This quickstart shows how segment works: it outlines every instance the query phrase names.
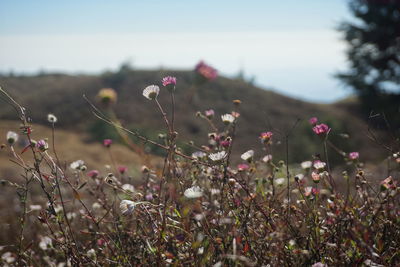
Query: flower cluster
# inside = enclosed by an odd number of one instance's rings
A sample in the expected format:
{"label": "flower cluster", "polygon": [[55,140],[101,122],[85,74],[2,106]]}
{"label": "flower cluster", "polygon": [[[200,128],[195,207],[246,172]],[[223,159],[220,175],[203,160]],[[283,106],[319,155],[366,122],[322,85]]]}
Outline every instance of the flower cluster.
{"label": "flower cluster", "polygon": [[[69,161],[70,151],[56,150],[58,138],[52,138],[50,147],[45,139],[31,140],[32,129],[23,116],[20,135],[10,131],[6,136],[9,146],[1,145],[22,173],[4,182],[3,199],[11,199],[0,208],[13,216],[5,217],[9,231],[0,232],[2,242],[0,264],[6,266],[109,266],[325,266],[397,266],[400,262],[398,255],[400,200],[399,180],[400,162],[398,147],[391,149],[392,154],[384,160],[389,167],[383,177],[377,179],[361,160],[359,152],[341,151],[345,146],[327,138],[331,128],[314,117],[303,125],[308,128],[312,125],[314,133],[325,139],[308,148],[309,158],[302,162],[294,160],[299,147],[282,145],[270,130],[251,136],[254,147],[244,147],[241,143],[241,120],[239,112],[240,99],[232,101],[233,109],[220,116],[212,109],[196,113],[209,130],[202,141],[182,142],[174,121],[174,108],[163,109],[165,99],[169,99],[174,106],[176,78],[169,75],[162,80],[162,90],[170,90],[171,98],[159,98],[160,86],[150,85],[143,90],[143,96],[152,101],[164,121],[164,129],[152,135],[160,138],[148,138],[137,131],[125,129],[119,122],[116,126],[135,136],[133,141],[142,141],[146,148],[133,147],[138,154],[128,161],[121,147],[112,150],[112,139],[104,139],[101,146],[92,146],[101,150],[91,159]],[[198,68],[208,80],[212,75],[203,62]],[[147,145],[160,149],[158,156],[148,154]],[[53,135],[56,120],[50,113],[48,118]],[[337,153],[340,164],[329,160],[330,153]],[[19,140],[26,147],[20,152],[14,144]],[[13,198],[7,194],[9,189],[13,189]],[[107,106],[108,114],[113,111]],[[33,153],[23,153],[29,149]]]}

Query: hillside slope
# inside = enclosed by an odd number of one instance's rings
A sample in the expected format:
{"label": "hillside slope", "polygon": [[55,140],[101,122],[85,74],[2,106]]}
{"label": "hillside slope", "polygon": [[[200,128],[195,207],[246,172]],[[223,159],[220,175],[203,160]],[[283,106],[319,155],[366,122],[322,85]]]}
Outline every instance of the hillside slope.
{"label": "hillside slope", "polygon": [[[195,112],[213,108],[216,113],[215,123],[222,127],[220,115],[233,111],[232,100],[239,99],[243,102],[240,108],[240,118],[234,152],[237,155],[249,149],[256,149],[258,157],[262,156],[261,147],[258,139],[259,133],[271,129],[274,133],[274,151],[279,159],[284,157],[283,141],[285,132],[289,131],[298,119],[300,119],[289,140],[290,150],[290,160],[296,162],[311,158],[314,153],[322,153],[321,142],[312,132],[307,118],[317,116],[332,127],[331,139],[345,151],[360,150],[363,160],[374,160],[379,157],[380,149],[370,142],[364,133],[366,126],[359,118],[340,106],[310,103],[283,96],[251,85],[241,80],[236,80],[220,77],[213,81],[198,87],[191,103],[188,102],[189,91],[194,81],[194,73],[187,71],[156,71],[122,70],[115,73],[105,73],[99,76],[81,75],[46,74],[34,76],[0,77],[0,84],[23,105],[27,107],[34,122],[39,123],[46,123],[46,113],[54,113],[59,119],[58,127],[75,131],[85,131],[92,128],[97,119],[92,115],[89,107],[82,97],[84,93],[93,101],[100,88],[113,87],[118,92],[118,100],[114,108],[118,116],[127,127],[134,128],[155,138],[159,132],[164,131],[162,118],[153,102],[142,97],[142,91],[147,85],[158,84],[165,75],[177,76],[178,81],[176,93],[176,126],[181,144],[193,139],[198,145],[207,142],[207,133],[211,131],[203,120],[195,116]],[[16,119],[16,114],[8,105],[0,105],[0,119]],[[169,114],[170,104],[169,94],[161,89],[159,100]],[[344,139],[340,137],[342,133],[349,133],[352,139]]]}

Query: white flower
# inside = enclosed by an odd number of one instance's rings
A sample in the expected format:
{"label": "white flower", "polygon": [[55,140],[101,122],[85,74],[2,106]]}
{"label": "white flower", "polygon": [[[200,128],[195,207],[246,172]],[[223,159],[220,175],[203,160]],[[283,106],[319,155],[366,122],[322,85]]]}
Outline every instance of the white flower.
{"label": "white flower", "polygon": [[47,120],[51,123],[56,123],[58,119],[57,118],[54,114],[48,114],[47,116]]}
{"label": "white flower", "polygon": [[76,170],[80,170],[84,164],[85,164],[83,160],[78,160],[76,161],[75,161],[70,164],[70,168]]}
{"label": "white flower", "polygon": [[17,143],[18,138],[18,134],[12,131],[8,131],[6,136],[7,140],[7,141],[10,145],[15,143],[16,141]]}
{"label": "white flower", "polygon": [[267,163],[271,161],[272,161],[272,155],[269,154],[269,155],[264,156],[262,160],[263,162]]}
{"label": "white flower", "polygon": [[39,246],[42,250],[46,250],[51,247],[52,247],[52,239],[46,236],[45,237],[41,237],[41,242],[40,240]]}
{"label": "white flower", "polygon": [[287,178],[279,178],[275,179],[275,181],[276,185],[281,186],[285,183],[286,179]]}
{"label": "white flower", "polygon": [[185,190],[184,195],[185,197],[190,198],[198,198],[202,196],[203,194],[203,193],[202,189],[198,186],[195,186],[191,187]]}
{"label": "white flower", "polygon": [[120,204],[120,209],[123,215],[131,215],[134,211],[135,207],[137,203],[134,202],[129,200],[122,200]]}
{"label": "white flower", "polygon": [[42,206],[40,205],[30,205],[31,212],[32,211],[37,211],[42,209]]}
{"label": "white flower", "polygon": [[241,155],[241,159],[246,160],[244,161],[249,161],[253,158],[254,154],[254,150],[250,150],[246,152]]}
{"label": "white flower", "polygon": [[92,204],[92,208],[94,209],[98,209],[102,208],[101,204],[97,202],[95,202]]}
{"label": "white flower", "polygon": [[213,161],[219,161],[225,158],[226,154],[226,152],[225,151],[221,151],[219,152],[210,154],[208,157]]}
{"label": "white flower", "polygon": [[220,189],[211,188],[213,189],[210,190],[211,194],[211,195],[215,195],[220,194]]}
{"label": "white flower", "polygon": [[77,214],[74,212],[68,212],[66,215],[69,221],[70,220],[74,220],[72,219],[76,218]]}
{"label": "white flower", "polygon": [[124,184],[123,186],[122,184],[122,189],[126,191],[129,191],[133,193],[135,190],[134,191],[134,186],[130,184]]}
{"label": "white flower", "polygon": [[303,180],[304,179],[304,175],[300,173],[296,175],[295,176],[295,180],[299,182]]}
{"label": "white flower", "polygon": [[229,114],[225,114],[221,116],[221,118],[224,124],[228,125],[229,124],[234,122],[235,118],[233,115],[228,113]]}
{"label": "white flower", "polygon": [[325,162],[317,161],[316,161],[313,166],[314,166],[315,169],[321,170],[325,168],[326,164]]}
{"label": "white flower", "polygon": [[89,250],[88,250],[86,254],[89,258],[94,259],[96,258],[96,253],[94,249],[93,248]]}
{"label": "white flower", "polygon": [[204,215],[202,214],[198,214],[194,215],[195,220],[200,221],[203,219],[204,219]]}
{"label": "white flower", "polygon": [[304,169],[308,169],[311,168],[312,164],[312,162],[310,161],[305,161],[301,163],[301,167]]}
{"label": "white flower", "polygon": [[6,253],[2,254],[1,259],[7,263],[13,263],[15,260],[16,259],[11,252],[4,252]]}
{"label": "white flower", "polygon": [[160,90],[158,86],[156,85],[149,85],[151,86],[147,86],[143,91],[143,96],[150,100],[152,100],[156,99],[158,95]]}
{"label": "white flower", "polygon": [[193,153],[192,152],[192,157],[197,159],[202,158],[206,156],[206,153],[201,151],[197,151]]}

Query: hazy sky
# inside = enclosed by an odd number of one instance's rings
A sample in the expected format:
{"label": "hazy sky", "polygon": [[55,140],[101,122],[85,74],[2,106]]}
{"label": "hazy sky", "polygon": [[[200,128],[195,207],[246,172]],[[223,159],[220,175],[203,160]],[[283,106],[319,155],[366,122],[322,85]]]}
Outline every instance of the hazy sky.
{"label": "hazy sky", "polygon": [[271,88],[284,94],[309,100],[327,102],[336,100],[349,93],[332,77],[335,72],[347,68],[344,53],[345,46],[335,29],[342,20],[350,17],[346,0],[270,0],[224,1],[210,0],[130,1],[119,0],[109,1],[94,0],[88,1],[0,0],[0,72],[32,73],[39,70],[54,71],[63,71],[71,73],[94,73],[110,69],[116,69],[124,61],[128,60],[137,68],[156,68],[160,67],[186,69],[192,68],[201,59],[216,67],[223,75],[234,76],[242,69],[247,77],[255,77],[256,84],[264,88]]}

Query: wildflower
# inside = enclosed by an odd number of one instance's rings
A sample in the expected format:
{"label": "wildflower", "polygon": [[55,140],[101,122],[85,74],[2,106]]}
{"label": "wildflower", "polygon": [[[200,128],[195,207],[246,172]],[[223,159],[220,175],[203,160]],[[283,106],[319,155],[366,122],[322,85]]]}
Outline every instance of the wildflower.
{"label": "wildflower", "polygon": [[46,236],[45,237],[41,237],[41,241],[39,243],[39,247],[43,250],[47,250],[47,249],[52,247],[52,239]]}
{"label": "wildflower", "polygon": [[215,113],[213,109],[210,109],[205,111],[205,115],[208,119],[212,119],[214,117]]}
{"label": "wildflower", "polygon": [[38,151],[45,152],[48,148],[48,143],[44,140],[40,140],[36,143],[36,147],[40,150]]}
{"label": "wildflower", "polygon": [[162,81],[163,86],[167,88],[169,90],[167,91],[173,92],[175,89],[176,81],[176,77],[168,76],[167,76],[163,78]]}
{"label": "wildflower", "polygon": [[94,249],[93,248],[89,250],[86,252],[86,254],[89,258],[94,259],[96,258],[96,253]]}
{"label": "wildflower", "polygon": [[312,172],[311,174],[312,178],[315,183],[319,183],[320,179],[320,175],[316,172]]}
{"label": "wildflower", "polygon": [[102,208],[101,204],[97,202],[94,202],[92,205],[92,207],[94,210]]}
{"label": "wildflower", "polygon": [[129,200],[122,200],[120,204],[120,209],[123,215],[125,216],[133,214],[135,207],[137,203],[134,202]]}
{"label": "wildflower", "polygon": [[358,159],[359,157],[359,152],[351,152],[351,154],[350,152],[348,156],[349,158],[349,159],[354,161]]}
{"label": "wildflower", "polygon": [[224,124],[227,125],[228,125],[234,122],[235,118],[232,114],[225,114],[221,116],[221,118]]}
{"label": "wildflower", "polygon": [[114,89],[110,88],[104,88],[100,90],[97,96],[103,104],[108,104],[115,103],[117,100],[117,94]]}
{"label": "wildflower", "polygon": [[144,173],[148,173],[150,171],[148,167],[144,165],[141,167],[141,172]]}
{"label": "wildflower", "polygon": [[58,121],[57,117],[53,114],[48,114],[47,117],[48,122],[52,123],[56,123]]}
{"label": "wildflower", "polygon": [[302,174],[296,174],[294,178],[297,183],[303,184],[304,180],[304,175]]}
{"label": "wildflower", "polygon": [[314,189],[310,186],[306,187],[304,189],[304,196],[309,197],[312,193],[312,189]]}
{"label": "wildflower", "polygon": [[85,164],[83,160],[77,160],[75,161],[70,164],[70,168],[74,170],[82,170],[82,167],[86,165],[83,164]]}
{"label": "wildflower", "polygon": [[8,131],[6,136],[7,140],[7,142],[11,145],[15,143],[16,142],[17,142],[19,136],[18,135],[18,134],[12,131]]}
{"label": "wildflower", "polygon": [[309,119],[309,123],[314,126],[317,124],[318,120],[318,118],[317,117],[313,117]]}
{"label": "wildflower", "polygon": [[122,189],[126,191],[132,192],[132,194],[135,190],[134,191],[134,186],[130,184],[124,184],[123,186],[122,184]]}
{"label": "wildflower", "polygon": [[234,178],[230,178],[228,181],[228,182],[231,186],[235,186],[236,184],[236,180]]}
{"label": "wildflower", "polygon": [[243,102],[241,100],[237,99],[236,99],[232,101],[234,105],[238,106]]}
{"label": "wildflower", "polygon": [[153,200],[153,194],[152,193],[148,193],[145,197],[146,200],[149,201]]}
{"label": "wildflower", "polygon": [[247,164],[239,164],[237,167],[239,172],[240,171],[244,171],[248,169],[249,169],[249,165]]}
{"label": "wildflower", "polygon": [[318,263],[315,263],[311,266],[314,267],[327,267],[327,265],[320,262],[316,262]]}
{"label": "wildflower", "polygon": [[42,209],[42,206],[40,205],[30,205],[30,210],[33,211],[37,211]]}
{"label": "wildflower", "polygon": [[220,151],[220,152],[209,154],[208,158],[209,157],[212,161],[220,161],[225,158],[226,154],[226,152],[224,151]]}
{"label": "wildflower", "polygon": [[184,196],[187,198],[198,198],[202,196],[203,194],[203,193],[202,189],[198,186],[194,186],[189,188],[184,191]]}
{"label": "wildflower", "polygon": [[229,140],[224,140],[220,142],[220,145],[225,148],[229,147],[231,145],[231,141]]}
{"label": "wildflower", "polygon": [[88,172],[87,175],[89,177],[94,179],[98,177],[99,175],[99,171],[97,170],[92,170]]}
{"label": "wildflower", "polygon": [[232,111],[231,113],[234,118],[236,118],[240,117],[240,113],[235,111]]}
{"label": "wildflower", "polygon": [[193,153],[192,152],[192,157],[197,159],[204,158],[207,154],[205,152],[201,151],[197,151]]}
{"label": "wildflower", "polygon": [[315,125],[313,128],[314,133],[318,135],[319,136],[325,137],[330,131],[332,129],[327,125],[322,123],[322,124]]}
{"label": "wildflower", "polygon": [[382,191],[390,189],[394,189],[396,188],[396,184],[393,180],[392,176],[389,176],[380,183],[381,185],[381,189]]}
{"label": "wildflower", "polygon": [[157,97],[159,93],[160,88],[156,85],[149,85],[151,86],[147,86],[143,91],[143,96],[150,100],[155,100]]}
{"label": "wildflower", "polygon": [[323,170],[325,168],[326,164],[327,163],[318,160],[314,162],[313,167],[318,170]]}
{"label": "wildflower", "polygon": [[128,168],[125,166],[118,166],[118,172],[121,174],[123,174],[127,172]]}
{"label": "wildflower", "polygon": [[201,61],[196,65],[195,70],[195,72],[201,76],[205,81],[209,81],[214,80],[217,76],[217,70],[208,65],[202,61]]}
{"label": "wildflower", "polygon": [[5,252],[4,255],[3,253],[1,257],[2,261],[3,261],[7,263],[13,263],[16,259],[11,252]]}
{"label": "wildflower", "polygon": [[279,178],[275,179],[275,181],[276,185],[281,186],[285,183],[286,179],[284,178]]}
{"label": "wildflower", "polygon": [[108,148],[110,147],[113,142],[111,139],[104,139],[103,141],[103,145]]}
{"label": "wildflower", "polygon": [[304,169],[310,169],[312,165],[312,162],[310,161],[305,161],[301,163],[301,167]]}
{"label": "wildflower", "polygon": [[273,135],[273,133],[268,131],[269,132],[264,132],[260,134],[260,138],[263,143],[265,144],[269,143]]}
{"label": "wildflower", "polygon": [[241,155],[241,159],[245,160],[246,161],[251,162],[253,158],[254,154],[254,150],[248,150],[248,151],[244,153]]}
{"label": "wildflower", "polygon": [[262,160],[263,162],[268,163],[272,161],[272,156],[273,155],[269,154],[265,156],[264,156]]}

